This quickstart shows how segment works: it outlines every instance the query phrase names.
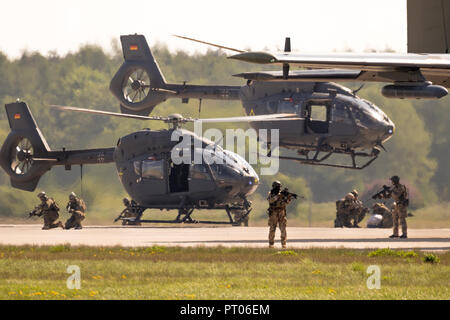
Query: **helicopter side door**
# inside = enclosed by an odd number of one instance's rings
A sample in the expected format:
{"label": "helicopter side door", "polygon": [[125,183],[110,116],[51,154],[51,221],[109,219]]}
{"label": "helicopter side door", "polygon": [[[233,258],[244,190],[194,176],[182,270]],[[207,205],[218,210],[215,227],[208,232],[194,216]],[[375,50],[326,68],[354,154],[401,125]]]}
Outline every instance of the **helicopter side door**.
{"label": "helicopter side door", "polygon": [[182,164],[176,164],[172,162],[170,158],[168,160],[168,173],[169,193],[185,192],[189,192],[189,178],[190,164],[180,163]]}
{"label": "helicopter side door", "polygon": [[150,157],[142,160],[134,161],[134,171],[139,177],[138,183],[141,187],[140,188],[145,191],[146,194],[151,195],[162,195],[166,194],[165,168],[164,163],[166,162],[162,159],[157,159]]}
{"label": "helicopter side door", "polygon": [[210,192],[216,189],[216,185],[211,176],[210,170],[206,164],[202,163],[203,164],[191,164],[190,168],[189,181],[189,189],[191,193],[202,192]]}

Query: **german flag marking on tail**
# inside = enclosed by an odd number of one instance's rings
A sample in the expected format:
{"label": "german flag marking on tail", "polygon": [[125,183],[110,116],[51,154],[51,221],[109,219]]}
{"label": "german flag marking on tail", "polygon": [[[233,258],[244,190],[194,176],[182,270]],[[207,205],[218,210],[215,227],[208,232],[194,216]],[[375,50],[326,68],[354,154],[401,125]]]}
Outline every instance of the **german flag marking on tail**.
{"label": "german flag marking on tail", "polygon": [[138,51],[138,45],[130,45],[129,48],[130,51]]}
{"label": "german flag marking on tail", "polygon": [[14,115],[14,119],[21,119],[21,114],[17,113],[15,114]]}

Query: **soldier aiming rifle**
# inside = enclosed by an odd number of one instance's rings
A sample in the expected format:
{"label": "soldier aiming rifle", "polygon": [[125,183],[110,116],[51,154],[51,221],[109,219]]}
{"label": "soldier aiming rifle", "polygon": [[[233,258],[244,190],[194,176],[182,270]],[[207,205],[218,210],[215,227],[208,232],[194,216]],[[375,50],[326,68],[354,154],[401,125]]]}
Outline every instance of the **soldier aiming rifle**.
{"label": "soldier aiming rifle", "polygon": [[29,213],[29,217],[37,216],[39,217],[43,216],[44,220],[44,225],[41,229],[46,230],[59,227],[64,228],[62,222],[58,221],[59,215],[59,208],[55,201],[47,196],[45,192],[41,192],[36,196],[41,200],[41,204],[35,207],[35,209]]}
{"label": "soldier aiming rifle", "polygon": [[274,245],[275,233],[277,225],[279,226],[281,233],[281,239],[282,247],[286,249],[287,235],[286,228],[287,224],[286,207],[294,198],[297,199],[298,195],[294,193],[290,193],[287,188],[281,190],[281,182],[275,180],[272,185],[272,189],[269,193],[267,199],[269,202],[268,214],[269,236],[269,246],[271,249]]}
{"label": "soldier aiming rifle", "polygon": [[382,190],[373,196],[371,197],[374,199],[391,198],[395,201],[391,209],[393,221],[393,233],[389,238],[398,238],[399,236],[398,232],[399,230],[399,221],[402,228],[402,234],[400,238],[407,238],[407,226],[406,222],[407,212],[407,208],[409,204],[409,199],[407,190],[405,185],[400,184],[400,178],[397,176],[392,176],[390,179],[392,183],[392,188],[384,185]]}

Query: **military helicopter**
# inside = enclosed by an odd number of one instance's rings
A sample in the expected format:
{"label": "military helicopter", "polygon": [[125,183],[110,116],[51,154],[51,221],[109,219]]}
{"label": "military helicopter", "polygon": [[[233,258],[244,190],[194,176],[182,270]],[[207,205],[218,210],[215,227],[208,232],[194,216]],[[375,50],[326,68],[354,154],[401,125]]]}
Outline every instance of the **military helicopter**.
{"label": "military helicopter", "polygon": [[[124,62],[111,81],[110,90],[119,101],[121,112],[126,114],[149,115],[156,105],[170,98],[181,98],[185,104],[192,98],[199,99],[199,111],[203,99],[234,100],[241,100],[247,116],[286,113],[295,113],[299,118],[288,121],[278,122],[265,121],[261,122],[249,122],[256,129],[279,129],[279,147],[297,151],[297,156],[279,155],[280,159],[294,160],[304,164],[317,165],[355,169],[363,169],[372,163],[378,156],[384,144],[394,133],[395,125],[382,110],[369,101],[359,98],[356,93],[336,83],[321,81],[316,74],[310,81],[264,81],[260,79],[250,79],[242,86],[170,84],[166,82],[160,68],[155,60],[144,36],[135,34],[120,36],[123,52]],[[351,159],[351,163],[339,163],[330,161],[332,155],[342,155]],[[285,51],[290,51],[290,42],[286,42]],[[357,159],[367,158],[365,163],[359,164]],[[270,150],[271,142],[269,137],[266,142]],[[336,75],[350,71],[334,71]],[[220,46],[222,48],[236,50],[231,48]],[[266,155],[271,157],[271,150]]]}
{"label": "military helicopter", "polygon": [[[185,118],[177,114],[166,117],[149,117],[70,107],[54,106],[58,109],[142,120],[162,121],[173,126],[167,130],[154,130],[146,129],[137,131],[120,138],[115,147],[83,150],[51,150],[35,121],[29,108],[26,103],[20,101],[4,105],[11,130],[0,151],[0,165],[9,176],[13,187],[28,191],[34,191],[41,177],[54,166],[63,165],[67,171],[74,165],[115,163],[120,181],[128,194],[138,203],[140,211],[150,208],[178,210],[178,217],[173,221],[141,220],[139,222],[196,222],[190,217],[195,209],[224,209],[228,214],[229,222],[198,221],[205,223],[226,223],[237,224],[230,215],[236,210],[244,212],[243,219],[251,212],[251,204],[246,198],[255,191],[259,182],[259,177],[251,166],[239,155],[224,149],[208,140],[180,127],[184,123],[199,120],[191,118]],[[223,161],[176,163],[170,152],[177,146],[181,137],[192,139],[192,148],[180,150],[191,155],[210,156]],[[205,122],[221,122],[274,121],[295,118],[292,114],[249,117],[216,118],[200,119]],[[172,141],[173,132],[177,133],[178,140]]]}

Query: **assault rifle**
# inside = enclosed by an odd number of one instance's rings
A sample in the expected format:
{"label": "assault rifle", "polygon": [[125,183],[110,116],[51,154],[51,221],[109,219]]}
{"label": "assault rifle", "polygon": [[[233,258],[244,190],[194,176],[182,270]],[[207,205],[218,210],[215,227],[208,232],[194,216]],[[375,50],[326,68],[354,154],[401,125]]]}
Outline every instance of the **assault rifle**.
{"label": "assault rifle", "polygon": [[389,197],[392,191],[390,187],[386,185],[383,185],[382,190],[378,192],[372,196],[372,199],[376,199],[387,198]]}
{"label": "assault rifle", "polygon": [[284,188],[281,192],[281,194],[287,197],[287,196],[291,196],[295,198],[296,200],[299,197],[299,198],[304,199],[304,196],[299,196],[297,194],[289,192],[288,188]]}
{"label": "assault rifle", "polygon": [[40,210],[37,208],[35,208],[35,209],[31,211],[28,213],[28,217],[27,217],[28,219],[34,216],[40,216],[41,214],[40,215]]}

